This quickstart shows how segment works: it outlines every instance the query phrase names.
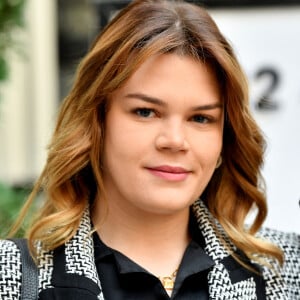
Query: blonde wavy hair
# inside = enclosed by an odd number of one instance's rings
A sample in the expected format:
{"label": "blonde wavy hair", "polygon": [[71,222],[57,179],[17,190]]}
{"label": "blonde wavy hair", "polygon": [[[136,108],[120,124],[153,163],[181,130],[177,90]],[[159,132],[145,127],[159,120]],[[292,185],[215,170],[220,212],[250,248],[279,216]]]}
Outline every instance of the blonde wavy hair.
{"label": "blonde wavy hair", "polygon": [[[221,224],[235,245],[251,258],[258,254],[274,257],[282,263],[282,253],[278,248],[255,237],[267,214],[266,199],[260,187],[262,181],[260,174],[265,144],[264,139],[257,125],[249,112],[247,83],[244,75],[231,47],[205,9],[195,5],[179,1],[153,0],[138,0],[131,3],[117,14],[97,38],[90,50],[79,66],[72,89],[62,104],[57,123],[49,148],[46,165],[24,207],[15,228],[19,227],[23,218],[36,197],[38,192],[42,190],[46,199],[28,233],[29,243],[34,254],[34,242],[39,240],[46,249],[54,249],[63,244],[75,234],[85,208],[97,197],[105,198],[105,191],[102,179],[101,160],[105,135],[104,127],[107,101],[109,95],[124,84],[129,77],[152,55],[164,53],[175,53],[192,57],[211,65],[214,69],[219,82],[225,110],[224,138],[222,153],[223,163],[215,172],[201,197],[211,212]],[[257,212],[253,222],[246,231],[245,220],[253,206]]]}

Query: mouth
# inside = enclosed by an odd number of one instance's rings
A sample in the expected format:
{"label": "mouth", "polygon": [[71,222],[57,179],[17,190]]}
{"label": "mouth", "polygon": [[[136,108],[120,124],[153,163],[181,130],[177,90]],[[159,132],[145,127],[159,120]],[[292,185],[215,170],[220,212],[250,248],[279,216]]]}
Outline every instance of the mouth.
{"label": "mouth", "polygon": [[146,168],[151,174],[157,177],[164,179],[168,181],[178,182],[186,180],[187,178],[191,173],[191,171],[184,169],[186,168],[172,166],[162,165],[164,166],[148,167]]}

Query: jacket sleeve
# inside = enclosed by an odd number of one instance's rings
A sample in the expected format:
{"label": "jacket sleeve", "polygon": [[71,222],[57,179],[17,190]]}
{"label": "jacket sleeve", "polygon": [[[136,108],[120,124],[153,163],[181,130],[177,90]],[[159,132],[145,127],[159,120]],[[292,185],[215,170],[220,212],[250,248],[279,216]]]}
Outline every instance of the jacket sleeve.
{"label": "jacket sleeve", "polygon": [[277,269],[280,273],[282,279],[284,283],[288,295],[288,299],[295,300],[300,300],[300,235],[296,233],[291,233],[283,232],[271,229],[263,229],[260,233],[261,237],[266,239],[280,247],[282,249],[284,256],[284,262],[283,266]]}
{"label": "jacket sleeve", "polygon": [[22,277],[21,268],[21,256],[20,251],[16,245],[12,241],[6,240],[0,240],[0,300],[20,300],[21,282]]}

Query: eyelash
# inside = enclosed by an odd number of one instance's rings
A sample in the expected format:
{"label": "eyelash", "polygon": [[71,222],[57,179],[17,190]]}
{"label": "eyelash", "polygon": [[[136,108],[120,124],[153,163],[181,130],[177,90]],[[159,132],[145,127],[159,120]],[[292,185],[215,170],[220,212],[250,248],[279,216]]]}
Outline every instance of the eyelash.
{"label": "eyelash", "polygon": [[[142,107],[140,108],[136,108],[132,110],[132,113],[141,118],[150,118],[156,116],[160,115],[159,114],[156,110],[151,108]],[[196,123],[205,124],[212,123],[214,120],[214,118],[210,116],[206,116],[202,114],[197,114],[188,119]],[[155,115],[152,115],[153,114]],[[196,120],[197,119],[199,120]]]}
{"label": "eyelash", "polygon": [[[190,118],[193,122],[194,120],[197,124],[198,123],[204,124],[211,123],[213,122],[213,118],[208,116],[205,116],[200,114],[198,115],[193,116]],[[200,121],[196,121],[197,118],[200,118],[201,119],[201,123]]]}
{"label": "eyelash", "polygon": [[139,117],[144,118],[148,118],[151,116],[147,115],[147,116],[143,113],[149,113],[149,114],[153,113],[153,114],[157,115],[157,113],[154,109],[148,108],[137,108],[132,111],[132,112]]}

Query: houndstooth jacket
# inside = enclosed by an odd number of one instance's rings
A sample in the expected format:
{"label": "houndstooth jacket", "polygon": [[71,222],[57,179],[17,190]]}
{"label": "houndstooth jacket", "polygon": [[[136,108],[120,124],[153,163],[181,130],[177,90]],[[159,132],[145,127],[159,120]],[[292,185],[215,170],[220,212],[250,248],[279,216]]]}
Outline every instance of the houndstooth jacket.
{"label": "houndstooth jacket", "polygon": [[[209,298],[217,300],[281,300],[285,299],[294,300],[300,300],[300,237],[296,234],[289,234],[271,230],[264,230],[260,233],[264,238],[268,239],[280,246],[285,254],[285,262],[282,268],[274,261],[269,260],[274,268],[261,267],[262,276],[251,273],[238,264],[228,264],[230,256],[229,251],[236,251],[234,245],[230,244],[230,249],[223,246],[220,239],[229,240],[220,224],[214,219],[204,204],[199,199],[193,206],[193,210],[206,243],[205,250],[215,263],[208,274]],[[98,276],[94,260],[94,253],[93,240],[91,234],[91,226],[88,208],[82,219],[78,230],[75,236],[63,246],[53,251],[47,252],[40,251],[38,268],[39,272],[39,300],[55,299],[59,300],[78,299],[92,300],[99,299],[105,300],[101,290],[101,283]],[[0,300],[11,300],[20,299],[21,277],[21,271],[20,252],[12,241],[2,240],[0,244]],[[71,297],[65,298],[66,289]],[[216,227],[221,236],[216,234]]]}

